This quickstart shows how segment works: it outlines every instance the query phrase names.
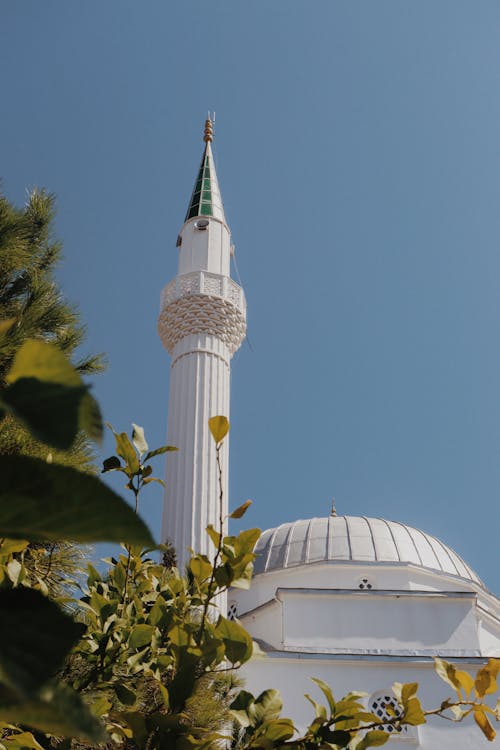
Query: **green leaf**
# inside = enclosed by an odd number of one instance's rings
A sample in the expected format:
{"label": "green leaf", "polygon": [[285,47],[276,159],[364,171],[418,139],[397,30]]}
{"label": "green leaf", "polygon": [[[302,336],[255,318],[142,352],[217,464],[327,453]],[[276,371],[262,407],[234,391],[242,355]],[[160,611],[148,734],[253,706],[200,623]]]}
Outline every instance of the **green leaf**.
{"label": "green leaf", "polygon": [[93,715],[99,718],[108,714],[113,705],[108,699],[105,694],[100,695],[100,696],[93,700],[90,708]]}
{"label": "green leaf", "polygon": [[147,461],[153,457],[154,457],[158,455],[163,454],[166,452],[174,451],[178,451],[178,448],[177,448],[173,446],[163,446],[147,453],[144,460]]}
{"label": "green leaf", "polygon": [[239,554],[244,554],[249,552],[253,552],[255,546],[260,537],[262,532],[259,528],[252,528],[243,531],[239,534],[237,538],[238,544],[238,550]]}
{"label": "green leaf", "polygon": [[100,723],[83,702],[78,694],[68,687],[63,685],[44,688],[39,699],[5,705],[0,705],[0,715],[3,720],[13,723],[21,723],[26,726],[42,731],[66,737],[71,737],[85,739],[91,742],[101,742],[106,741],[107,737]]}
{"label": "green leaf", "polygon": [[103,461],[103,468],[101,473],[105,473],[111,471],[121,468],[121,462],[117,456],[111,456]]}
{"label": "green leaf", "polygon": [[86,630],[84,625],[75,622],[52,601],[33,589],[21,587],[17,589],[5,589],[0,591],[0,670],[3,680],[21,695],[28,695],[38,690],[58,670],[69,651]]}
{"label": "green leaf", "polygon": [[102,415],[99,405],[87,390],[81,400],[79,408],[79,429],[85,431],[88,436],[95,441],[100,443],[102,441],[103,431]]}
{"label": "green leaf", "polygon": [[239,519],[243,517],[252,503],[251,499],[247,501],[234,510],[230,515],[229,513],[229,518],[234,519]]}
{"label": "green leaf", "polygon": [[145,624],[137,624],[132,630],[129,640],[129,648],[134,649],[143,647],[150,644],[155,628],[153,625]]}
{"label": "green leaf", "polygon": [[332,691],[328,684],[322,680],[317,678],[311,678],[314,683],[319,687],[327,699],[330,709],[332,716],[335,712],[335,701],[333,696]]}
{"label": "green leaf", "polygon": [[264,691],[255,699],[253,708],[256,718],[260,721],[264,720],[268,721],[278,719],[283,707],[283,703],[279,691],[275,689],[268,689]]}
{"label": "green leaf", "polygon": [[228,620],[222,617],[219,620],[215,629],[216,636],[224,642],[226,657],[231,664],[242,663],[246,662],[252,656],[252,639],[245,629],[237,622]]}
{"label": "green leaf", "polygon": [[147,452],[149,447],[147,442],[145,438],[144,428],[132,423],[132,441],[139,454],[141,455]]}
{"label": "green leaf", "polygon": [[154,546],[154,541],[143,521],[137,516],[129,505],[97,478],[60,465],[50,464],[40,460],[24,456],[0,456],[0,536],[38,541],[69,539],[80,542],[99,541],[127,542],[144,546]]}
{"label": "green leaf", "polygon": [[286,718],[279,719],[276,719],[269,722],[264,726],[263,738],[274,743],[283,742],[292,737],[295,731],[295,728],[292,721]]}
{"label": "green leaf", "polygon": [[119,434],[115,434],[116,450],[119,456],[120,456],[125,460],[129,476],[138,473],[140,467],[138,457],[136,452],[126,433],[123,432]]}
{"label": "green leaf", "polygon": [[84,397],[88,396],[87,387],[83,385],[73,386],[68,386],[56,383],[48,383],[32,377],[21,378],[8,387],[2,394],[3,402],[14,416],[25,423],[27,427],[35,438],[60,450],[66,450],[70,448],[80,428],[82,428],[81,419],[88,409],[89,403]]}
{"label": "green leaf", "polygon": [[54,383],[70,386],[80,386],[82,381],[78,373],[63,353],[54,344],[32,339],[25,342],[17,352],[10,370],[6,377],[7,383],[12,383],[21,378],[35,378],[43,382]]}
{"label": "green leaf", "polygon": [[16,322],[18,320],[15,318],[10,318],[6,319],[1,319],[0,322],[0,338],[3,338],[7,332],[11,329]]}
{"label": "green leaf", "polygon": [[136,693],[128,688],[122,684],[118,683],[114,685],[114,690],[117,697],[120,702],[125,705],[129,706],[133,706],[137,701],[137,697]]}
{"label": "green leaf", "polygon": [[62,450],[68,449],[72,444],[79,430],[85,430],[93,439],[100,439],[102,435],[102,422],[98,405],[88,392],[78,373],[63,353],[53,344],[36,340],[27,340],[18,351],[6,379],[10,385],[2,394],[3,401],[14,415],[23,421],[35,437]]}
{"label": "green leaf", "polygon": [[45,750],[30,732],[17,732],[1,739],[1,745],[8,750],[23,750],[23,748],[28,748],[31,750]]}
{"label": "green leaf", "polygon": [[210,577],[212,570],[212,565],[208,559],[201,556],[196,556],[191,558],[189,565],[191,571],[194,577],[200,581],[203,581]]}
{"label": "green leaf", "polygon": [[101,576],[94,566],[89,563],[87,565],[88,574],[87,583],[88,587],[91,587],[95,583],[102,580]]}
{"label": "green leaf", "polygon": [[216,416],[208,419],[209,428],[213,438],[217,444],[221,442],[227,434],[229,430],[229,422],[226,416]]}
{"label": "green leaf", "polygon": [[206,530],[215,547],[218,548],[221,538],[221,534],[215,530],[213,526],[210,523],[206,529]]}
{"label": "green leaf", "polygon": [[351,733],[343,730],[332,730],[327,726],[320,728],[319,735],[327,742],[331,744],[336,745],[343,748],[347,746],[352,737]]}
{"label": "green leaf", "polygon": [[158,483],[162,486],[164,487],[165,483],[162,479],[154,477],[149,477],[143,480],[144,485],[154,482]]}
{"label": "green leaf", "polygon": [[405,710],[403,715],[403,719],[405,723],[416,726],[421,724],[426,723],[426,719],[421,707],[420,701],[415,697],[410,697],[405,706]]}
{"label": "green leaf", "polygon": [[12,540],[14,539],[3,538],[0,547],[0,555],[10,555],[22,551],[28,547],[29,543],[27,540],[20,539]]}
{"label": "green leaf", "polygon": [[356,745],[356,750],[365,750],[371,747],[384,745],[389,739],[391,735],[387,732],[379,730],[372,730],[367,732],[358,745]]}
{"label": "green leaf", "polygon": [[401,697],[403,705],[406,705],[410,698],[414,697],[417,692],[418,688],[418,682],[403,684],[401,691]]}

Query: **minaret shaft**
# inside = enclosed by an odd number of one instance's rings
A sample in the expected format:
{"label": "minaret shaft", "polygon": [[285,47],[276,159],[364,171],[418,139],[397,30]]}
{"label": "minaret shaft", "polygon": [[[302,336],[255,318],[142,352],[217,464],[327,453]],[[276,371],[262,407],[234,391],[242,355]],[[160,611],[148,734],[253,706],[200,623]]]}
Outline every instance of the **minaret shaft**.
{"label": "minaret shaft", "polygon": [[221,454],[223,499],[221,506],[216,457],[215,444],[208,430],[209,417],[221,414],[229,417],[230,385],[229,349],[216,337],[204,334],[186,336],[174,349],[171,369],[167,442],[179,448],[178,452],[169,456],[167,463],[167,483],[163,519],[162,538],[171,540],[176,544],[179,567],[183,566],[188,558],[187,548],[191,547],[197,552],[213,557],[214,549],[205,528],[211,524],[219,531],[221,514],[224,520],[227,514],[228,492],[228,443],[226,438]]}
{"label": "minaret shaft", "polygon": [[226,436],[221,453],[223,498],[221,507],[215,444],[209,431],[208,420],[217,415],[229,416],[230,394],[230,359],[243,340],[246,330],[246,304],[243,291],[230,277],[231,236],[225,217],[210,146],[212,134],[207,120],[205,131],[206,145],[185,221],[179,236],[179,274],[163,289],[158,327],[161,339],[172,357],[167,434],[167,443],[178,447],[178,452],[168,454],[162,530],[162,541],[171,541],[176,549],[178,565],[182,571],[189,558],[189,549],[213,557],[214,549],[205,528],[210,524],[219,530],[221,517],[225,519],[228,512],[228,440]]}

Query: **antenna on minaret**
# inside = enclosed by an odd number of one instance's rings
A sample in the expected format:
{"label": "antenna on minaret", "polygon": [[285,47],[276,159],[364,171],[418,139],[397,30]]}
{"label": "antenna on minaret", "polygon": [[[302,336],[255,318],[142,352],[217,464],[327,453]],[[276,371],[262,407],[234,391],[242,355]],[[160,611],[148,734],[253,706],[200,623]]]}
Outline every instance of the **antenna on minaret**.
{"label": "antenna on minaret", "polygon": [[331,504],[331,510],[330,514],[332,517],[336,517],[337,515],[337,513],[335,505],[335,499],[333,496]]}

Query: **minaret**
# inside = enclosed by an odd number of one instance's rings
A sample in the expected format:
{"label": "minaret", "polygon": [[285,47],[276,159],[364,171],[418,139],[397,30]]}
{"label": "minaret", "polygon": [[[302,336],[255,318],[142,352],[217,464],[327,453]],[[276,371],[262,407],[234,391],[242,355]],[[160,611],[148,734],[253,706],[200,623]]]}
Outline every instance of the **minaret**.
{"label": "minaret", "polygon": [[[215,444],[209,432],[208,419],[219,414],[229,417],[230,387],[230,359],[242,342],[246,331],[246,304],[243,289],[230,278],[231,235],[226,221],[211,148],[213,136],[212,121],[207,119],[204,133],[205,149],[183,227],[176,242],[179,252],[178,276],[163,288],[158,328],[163,344],[172,357],[168,414],[167,443],[177,447],[179,452],[167,454],[167,468],[162,527],[162,541],[171,541],[176,548],[178,565],[181,571],[189,558],[188,547],[212,557],[214,549],[206,533],[207,524],[211,524],[218,530],[220,513]],[[228,512],[228,437],[226,437],[221,455],[223,470],[224,518]]]}

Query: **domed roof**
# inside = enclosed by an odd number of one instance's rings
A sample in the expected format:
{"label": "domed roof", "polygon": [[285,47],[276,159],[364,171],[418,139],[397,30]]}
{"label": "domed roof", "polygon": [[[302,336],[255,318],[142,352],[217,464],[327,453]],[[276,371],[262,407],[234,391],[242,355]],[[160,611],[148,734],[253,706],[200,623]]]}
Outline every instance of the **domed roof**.
{"label": "domed roof", "polygon": [[351,561],[369,563],[377,562],[409,563],[462,578],[483,585],[476,573],[449,547],[434,537],[419,530],[401,523],[377,518],[349,516],[332,516],[325,518],[315,518],[287,523],[264,531],[256,547],[255,574],[315,563]]}

